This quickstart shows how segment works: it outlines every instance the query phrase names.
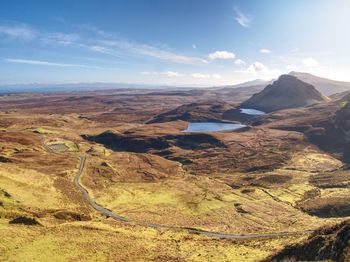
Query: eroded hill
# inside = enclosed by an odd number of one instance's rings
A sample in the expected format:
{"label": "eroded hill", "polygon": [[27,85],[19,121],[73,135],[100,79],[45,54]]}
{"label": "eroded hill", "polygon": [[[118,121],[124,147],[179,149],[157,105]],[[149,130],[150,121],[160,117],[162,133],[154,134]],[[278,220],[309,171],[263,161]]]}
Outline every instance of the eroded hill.
{"label": "eroded hill", "polygon": [[315,87],[307,83],[300,80],[296,77],[291,75],[281,75],[279,79],[270,85],[266,86],[264,90],[254,95],[246,101],[242,103],[242,107],[253,108],[267,112],[275,111],[281,109],[301,107],[311,105],[316,103],[328,101],[328,98],[323,95],[315,89]]}

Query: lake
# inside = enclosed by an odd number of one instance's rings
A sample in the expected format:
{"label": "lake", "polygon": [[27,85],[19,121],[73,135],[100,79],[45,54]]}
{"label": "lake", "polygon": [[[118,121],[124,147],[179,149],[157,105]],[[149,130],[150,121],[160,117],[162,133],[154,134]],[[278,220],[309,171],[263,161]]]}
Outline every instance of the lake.
{"label": "lake", "polygon": [[184,132],[213,132],[218,131],[233,130],[245,127],[245,125],[239,124],[224,123],[210,122],[200,122],[194,123],[190,122],[188,125],[187,129],[181,131]]}
{"label": "lake", "polygon": [[240,108],[241,113],[242,113],[250,115],[261,115],[265,114],[265,112],[254,109],[252,109]]}

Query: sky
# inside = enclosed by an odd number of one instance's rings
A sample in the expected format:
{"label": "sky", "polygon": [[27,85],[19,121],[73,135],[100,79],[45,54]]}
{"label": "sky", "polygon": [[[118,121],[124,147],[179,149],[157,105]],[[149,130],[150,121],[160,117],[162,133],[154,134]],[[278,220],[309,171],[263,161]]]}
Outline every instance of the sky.
{"label": "sky", "polygon": [[164,0],[55,0],[0,0],[0,85],[13,84],[38,83],[46,84],[65,83],[109,82],[147,84],[204,86],[219,85],[229,85],[256,79],[273,79],[284,73],[295,71],[307,72],[337,80],[350,81],[350,15],[350,0],[344,0]]}

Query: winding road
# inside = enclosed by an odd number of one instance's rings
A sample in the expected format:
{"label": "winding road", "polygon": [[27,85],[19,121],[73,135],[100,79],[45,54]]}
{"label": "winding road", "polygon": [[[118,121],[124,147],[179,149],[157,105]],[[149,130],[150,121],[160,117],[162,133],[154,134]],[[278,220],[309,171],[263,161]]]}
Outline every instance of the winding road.
{"label": "winding road", "polygon": [[81,156],[79,157],[80,161],[79,169],[74,178],[74,183],[79,189],[90,204],[95,209],[101,213],[107,216],[115,219],[120,221],[129,222],[130,220],[124,217],[120,216],[101,206],[96,203],[90,196],[87,190],[80,184],[79,179],[83,171],[85,164],[86,158],[85,156]]}
{"label": "winding road", "polygon": [[159,228],[176,229],[185,230],[191,233],[203,235],[211,237],[226,239],[250,239],[268,237],[277,237],[294,235],[305,234],[310,234],[314,231],[310,230],[291,232],[285,232],[267,233],[245,234],[229,234],[225,233],[215,232],[206,231],[194,228],[166,225],[157,224],[143,223],[137,222],[125,217],[118,215],[98,204],[93,200],[86,189],[82,186],[80,182],[80,178],[83,172],[85,165],[86,160],[86,156],[82,155],[79,157],[80,161],[79,168],[74,178],[74,183],[76,187],[80,190],[85,198],[93,208],[103,215],[107,216],[119,221],[126,222],[133,222],[133,224],[155,228]]}

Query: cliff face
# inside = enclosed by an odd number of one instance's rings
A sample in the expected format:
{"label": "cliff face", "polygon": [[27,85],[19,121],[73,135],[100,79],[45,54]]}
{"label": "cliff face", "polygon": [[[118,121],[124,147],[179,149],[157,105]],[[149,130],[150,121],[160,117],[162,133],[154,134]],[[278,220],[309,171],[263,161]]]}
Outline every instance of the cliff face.
{"label": "cliff face", "polygon": [[328,98],[323,95],[318,91],[311,85],[302,81],[295,77],[290,75],[281,75],[279,79],[272,84],[266,86],[264,90],[254,95],[246,101],[242,103],[241,107],[253,108],[267,112],[283,109],[300,107],[307,106],[315,103],[328,101]]}

